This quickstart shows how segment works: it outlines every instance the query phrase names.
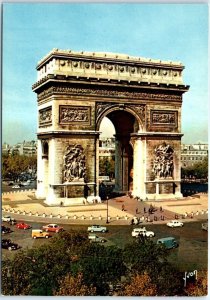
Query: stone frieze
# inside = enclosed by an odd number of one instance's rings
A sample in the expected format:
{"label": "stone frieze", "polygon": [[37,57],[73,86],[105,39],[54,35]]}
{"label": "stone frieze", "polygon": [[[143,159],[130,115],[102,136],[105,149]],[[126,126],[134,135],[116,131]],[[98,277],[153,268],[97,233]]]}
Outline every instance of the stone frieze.
{"label": "stone frieze", "polygon": [[181,101],[182,97],[179,95],[172,95],[160,93],[149,93],[139,92],[123,91],[104,89],[83,88],[67,87],[63,87],[59,86],[61,87],[51,87],[47,89],[43,92],[38,95],[38,101],[55,94],[64,94],[83,95],[98,96],[105,97],[126,98],[132,99],[153,100]]}
{"label": "stone frieze", "polygon": [[151,116],[150,117],[151,125],[160,126],[166,126],[164,125],[170,126],[177,127],[178,121],[178,113],[177,111],[159,110],[151,110],[150,112]]}
{"label": "stone frieze", "polygon": [[81,123],[90,124],[90,107],[80,106],[61,105],[60,107],[59,105],[59,122],[62,124],[77,123]]}
{"label": "stone frieze", "polygon": [[51,106],[44,109],[41,109],[39,112],[39,124],[40,128],[42,126],[48,126],[52,124],[52,108]]}

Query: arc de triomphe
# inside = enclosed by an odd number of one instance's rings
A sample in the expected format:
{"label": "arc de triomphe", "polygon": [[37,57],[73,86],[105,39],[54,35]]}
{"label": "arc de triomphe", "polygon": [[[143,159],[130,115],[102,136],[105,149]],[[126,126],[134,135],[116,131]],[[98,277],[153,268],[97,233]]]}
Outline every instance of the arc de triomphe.
{"label": "arc de triomphe", "polygon": [[107,116],[112,122],[116,130],[115,167],[115,190],[125,192],[131,190],[134,196],[138,196],[144,199],[163,199],[181,197],[180,184],[181,116],[182,96],[184,92],[188,91],[189,87],[183,84],[182,73],[184,67],[181,63],[148,59],[119,54],[108,53],[75,52],[68,50],[62,50],[54,49],[39,62],[37,68],[38,76],[37,81],[33,86],[33,91],[37,93],[38,113],[38,158],[37,197],[46,198],[46,202],[53,205],[62,202],[67,205],[73,202],[81,203],[87,194],[98,195],[99,187],[99,129],[102,119]]}

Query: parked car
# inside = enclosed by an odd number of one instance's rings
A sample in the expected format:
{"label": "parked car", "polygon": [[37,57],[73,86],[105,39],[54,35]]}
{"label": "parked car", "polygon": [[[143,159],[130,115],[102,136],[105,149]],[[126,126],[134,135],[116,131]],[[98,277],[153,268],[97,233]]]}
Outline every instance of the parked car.
{"label": "parked car", "polygon": [[134,228],[131,234],[133,238],[134,237],[138,237],[140,236],[149,237],[154,237],[155,235],[153,231],[147,231],[145,227],[140,227],[142,228]]}
{"label": "parked car", "polygon": [[12,186],[12,189],[16,189],[20,188],[20,185],[16,185]]}
{"label": "parked car", "polygon": [[172,220],[166,224],[168,225],[166,226],[171,227],[183,227],[184,224],[181,222],[176,220]]}
{"label": "parked car", "polygon": [[12,232],[10,228],[3,225],[1,225],[1,230],[2,234],[11,233]]}
{"label": "parked car", "polygon": [[102,237],[100,237],[96,235],[89,235],[88,238],[90,241],[91,242],[97,242],[102,243],[107,242],[105,241],[107,240]]}
{"label": "parked car", "polygon": [[32,232],[32,238],[36,239],[37,238],[48,238],[53,236],[49,233],[47,232],[44,232],[40,229],[33,229]]}
{"label": "parked car", "polygon": [[20,246],[18,244],[14,243],[9,239],[2,239],[2,248],[4,249],[8,249],[9,251],[14,250],[16,250],[20,248]]}
{"label": "parked car", "polygon": [[15,227],[19,229],[24,229],[24,230],[32,228],[31,227],[31,226],[23,222],[19,223],[17,223]]}
{"label": "parked car", "polygon": [[168,250],[169,249],[175,248],[179,246],[178,243],[174,237],[164,237],[166,238],[162,238],[157,240],[157,244],[161,244],[165,246]]}
{"label": "parked car", "polygon": [[5,222],[6,222],[12,225],[16,224],[16,220],[10,216],[6,215],[7,216],[2,216],[2,221]]}
{"label": "parked car", "polygon": [[89,226],[87,230],[89,232],[100,232],[104,233],[108,230],[107,229],[105,226],[95,225],[91,225],[93,226]]}
{"label": "parked car", "polygon": [[201,227],[202,229],[203,230],[208,231],[208,223],[206,222],[207,223],[202,223]]}
{"label": "parked car", "polygon": [[48,232],[56,232],[56,233],[60,232],[64,230],[63,227],[60,226],[56,224],[47,224],[49,225],[42,226],[42,229],[46,231],[46,232],[50,231]]}

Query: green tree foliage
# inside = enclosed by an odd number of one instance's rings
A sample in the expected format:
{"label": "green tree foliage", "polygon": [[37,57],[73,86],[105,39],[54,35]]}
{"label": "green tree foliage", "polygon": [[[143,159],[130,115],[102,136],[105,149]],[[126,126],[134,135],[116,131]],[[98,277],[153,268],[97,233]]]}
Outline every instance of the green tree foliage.
{"label": "green tree foliage", "polygon": [[114,178],[115,168],[115,162],[113,157],[109,159],[106,157],[101,157],[99,161],[99,169],[100,175],[109,176],[112,178],[113,176]]}
{"label": "green tree foliage", "polygon": [[[116,284],[120,282],[122,276],[126,277],[126,280],[129,281],[119,294],[126,295],[157,295],[166,296],[183,295],[183,273],[181,274],[167,261],[168,251],[163,246],[154,244],[152,241],[144,238],[135,240],[133,243],[126,245],[124,249],[120,249],[115,246],[106,246],[95,243],[90,243],[85,232],[76,232],[75,231],[58,233],[46,244],[35,248],[23,250],[17,253],[13,259],[4,261],[2,265],[2,291],[3,295],[95,295],[108,295],[109,289],[109,284]],[[185,295],[188,294],[198,295],[205,294],[207,284],[205,278],[197,282],[197,286],[185,291]],[[135,288],[136,281],[138,284]]]}
{"label": "green tree foliage", "polygon": [[203,162],[198,162],[196,163],[191,167],[186,168],[182,168],[182,178],[188,177],[186,178],[194,177],[200,179],[207,179],[208,177],[208,156],[207,156],[201,161]]}
{"label": "green tree foliage", "polygon": [[107,247],[94,243],[89,243],[83,247],[78,260],[74,266],[74,274],[81,272],[83,273],[85,283],[88,285],[94,284],[96,288],[96,295],[107,295],[109,290],[109,284],[110,282],[114,283],[119,281],[122,275],[124,275],[126,270],[124,263],[123,264],[122,251],[114,246]]}
{"label": "green tree foliage", "polygon": [[60,286],[58,291],[54,290],[53,293],[54,296],[92,296],[96,295],[96,288],[95,288],[92,286],[88,287],[88,286],[84,284],[83,276],[80,272],[76,277],[71,276],[70,274],[66,275],[66,276],[64,279],[60,280]]}
{"label": "green tree foliage", "polygon": [[37,163],[37,157],[35,156],[29,156],[14,154],[16,155],[3,155],[2,158],[2,176],[3,178],[7,177],[13,179],[13,180],[17,180],[18,176],[23,172],[27,171],[29,168],[34,169],[36,169]]}
{"label": "green tree foliage", "polygon": [[156,245],[150,240],[146,238],[142,237],[136,241],[131,244],[126,245],[123,252],[123,259],[127,266],[130,270],[131,274],[136,273],[142,274],[142,272],[146,272],[150,276],[152,281],[157,287],[157,291],[158,295],[167,295],[165,296],[175,295],[180,291],[180,287],[182,287],[181,279],[181,275],[167,261],[168,251],[166,248],[161,245]]}

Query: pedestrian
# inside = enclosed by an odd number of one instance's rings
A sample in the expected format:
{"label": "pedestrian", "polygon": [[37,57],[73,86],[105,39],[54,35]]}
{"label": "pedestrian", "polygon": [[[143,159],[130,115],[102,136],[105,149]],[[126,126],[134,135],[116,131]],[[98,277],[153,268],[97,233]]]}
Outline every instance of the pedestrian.
{"label": "pedestrian", "polygon": [[136,208],[136,214],[138,214],[138,208]]}
{"label": "pedestrian", "polygon": [[144,206],[144,213],[146,213],[146,208]]}
{"label": "pedestrian", "polygon": [[162,206],[160,206],[160,212],[162,212]]}
{"label": "pedestrian", "polygon": [[125,207],[123,203],[122,207],[122,211],[125,211]]}

